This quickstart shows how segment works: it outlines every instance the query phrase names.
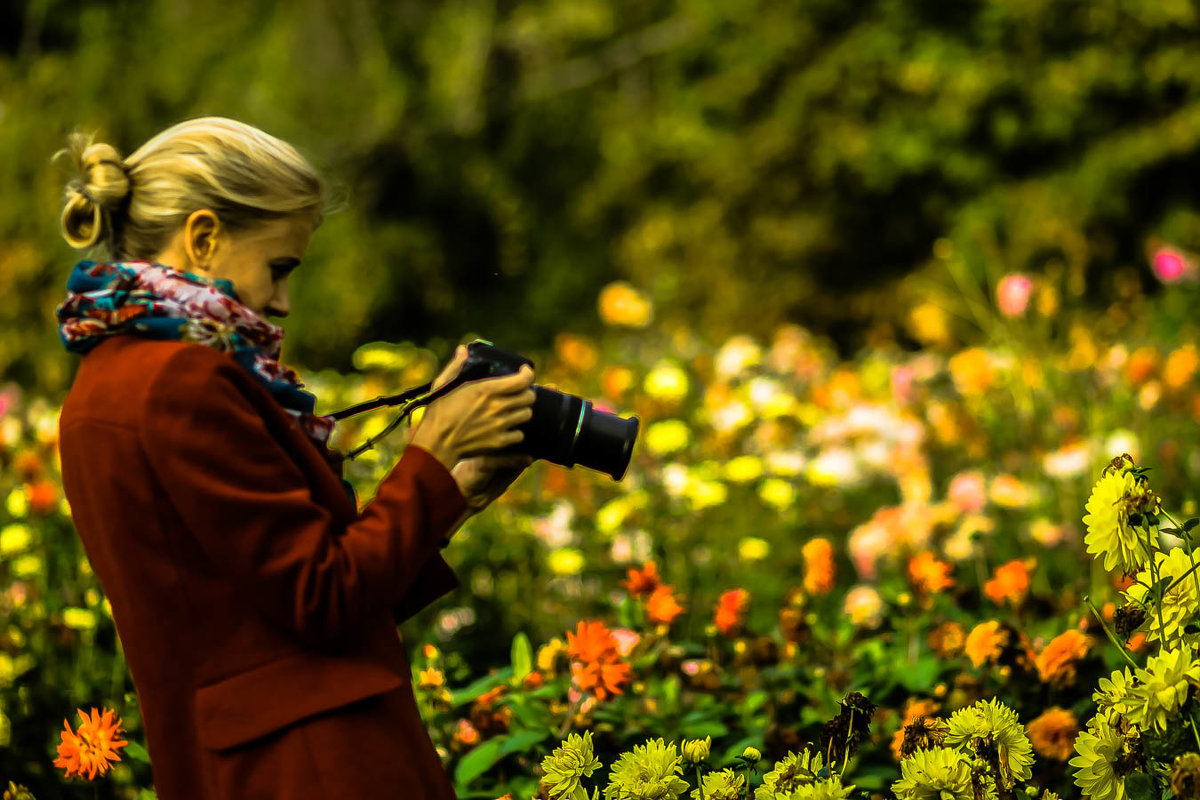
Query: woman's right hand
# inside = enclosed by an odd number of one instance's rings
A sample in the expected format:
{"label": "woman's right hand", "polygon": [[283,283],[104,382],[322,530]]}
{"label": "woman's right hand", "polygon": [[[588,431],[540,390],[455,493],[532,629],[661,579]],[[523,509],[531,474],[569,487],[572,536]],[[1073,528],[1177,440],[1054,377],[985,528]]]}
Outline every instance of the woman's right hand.
{"label": "woman's right hand", "polygon": [[[450,470],[463,458],[499,450],[520,442],[524,434],[513,429],[532,418],[532,407],[535,397],[533,389],[533,369],[524,365],[518,372],[510,375],[467,382],[429,405],[410,442],[428,451]],[[433,383],[434,390],[457,376],[467,357],[467,348],[459,345],[454,357]]]}

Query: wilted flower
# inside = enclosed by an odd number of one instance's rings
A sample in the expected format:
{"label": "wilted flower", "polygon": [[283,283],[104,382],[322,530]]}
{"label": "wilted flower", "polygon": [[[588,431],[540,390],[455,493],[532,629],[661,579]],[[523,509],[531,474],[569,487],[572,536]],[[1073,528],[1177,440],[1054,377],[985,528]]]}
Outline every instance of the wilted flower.
{"label": "wilted flower", "polygon": [[634,746],[633,751],[622,754],[612,766],[608,784],[604,790],[604,800],[675,800],[688,789],[687,783],[679,777],[682,773],[682,765],[674,743],[668,744],[660,738],[649,740],[642,746]]}
{"label": "wilted flower", "polygon": [[937,704],[928,700],[919,700],[907,704],[904,724],[893,738],[893,754],[899,759],[907,758],[918,750],[941,746],[949,729],[948,724],[944,719],[928,715],[936,711]]}
{"label": "wilted flower", "polygon": [[902,777],[891,785],[891,789],[899,800],[973,800],[970,763],[966,755],[956,750],[942,747],[918,750],[901,762]]}
{"label": "wilted flower", "polygon": [[1170,771],[1170,786],[1176,800],[1197,800],[1200,796],[1200,754],[1194,753],[1185,753],[1175,758]]}
{"label": "wilted flower", "polygon": [[591,731],[587,731],[584,735],[570,734],[564,742],[542,761],[541,767],[544,773],[542,784],[548,790],[550,798],[563,798],[567,800],[586,800],[588,796],[586,790],[580,785],[580,778],[591,776],[594,771],[602,766],[601,762],[594,756]]}
{"label": "wilted flower", "polygon": [[1074,751],[1074,742],[1080,731],[1078,721],[1073,712],[1056,706],[1048,709],[1028,724],[1027,732],[1035,752],[1044,757],[1065,761],[1070,758]]}
{"label": "wilted flower", "polygon": [[65,718],[60,743],[57,748],[58,756],[53,765],[65,769],[65,778],[82,777],[92,780],[98,775],[104,775],[115,761],[122,760],[116,751],[129,743],[120,739],[122,723],[113,710],[105,708],[102,716],[94,706],[87,715],[82,709],[76,709],[81,721],[77,731],[72,731]]}
{"label": "wilted flower", "polygon": [[631,597],[638,598],[648,596],[658,589],[661,583],[657,570],[656,562],[651,561],[645,563],[641,569],[631,568],[627,570],[627,579],[622,583]]}

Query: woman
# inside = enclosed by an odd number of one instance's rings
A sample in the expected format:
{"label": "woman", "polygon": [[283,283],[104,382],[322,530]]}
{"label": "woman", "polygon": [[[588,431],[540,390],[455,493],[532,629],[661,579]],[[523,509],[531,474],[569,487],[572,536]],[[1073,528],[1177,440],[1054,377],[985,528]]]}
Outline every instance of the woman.
{"label": "woman", "polygon": [[[446,798],[455,796],[416,710],[408,663],[395,625],[458,585],[438,545],[504,490],[529,459],[485,455],[522,439],[515,427],[532,416],[532,371],[465,384],[430,405],[400,459],[361,512],[341,480],[340,459],[325,446],[333,423],[313,414],[313,397],[301,389],[294,373],[278,362],[282,331],[266,319],[289,313],[287,283],[321,218],[326,193],[315,171],[293,147],[246,124],[207,117],[174,125],[123,160],[112,147],[75,137],[70,149],[80,173],[68,186],[62,220],[64,236],[74,248],[99,248],[110,260],[77,264],[57,316],[66,348],[85,355],[60,416],[63,484],[81,540],[109,600],[137,692],[158,796],[162,798]],[[452,379],[467,354],[461,347],[436,382]]]}

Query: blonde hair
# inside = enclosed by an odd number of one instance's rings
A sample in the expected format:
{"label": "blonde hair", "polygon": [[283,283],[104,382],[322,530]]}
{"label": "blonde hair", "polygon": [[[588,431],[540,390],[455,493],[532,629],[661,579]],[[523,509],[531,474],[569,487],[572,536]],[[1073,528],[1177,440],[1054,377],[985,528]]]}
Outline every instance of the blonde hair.
{"label": "blonde hair", "polygon": [[184,121],[160,132],[124,160],[113,146],[94,142],[93,137],[78,132],[70,137],[67,148],[54,156],[68,155],[79,173],[67,183],[61,221],[63,237],[74,249],[101,248],[108,257],[121,260],[148,260],[163,249],[192,212],[208,208],[232,231],[242,230],[261,221],[299,213],[313,213],[318,224],[326,210],[327,187],[310,163],[291,145],[245,123],[221,117],[206,117]]}

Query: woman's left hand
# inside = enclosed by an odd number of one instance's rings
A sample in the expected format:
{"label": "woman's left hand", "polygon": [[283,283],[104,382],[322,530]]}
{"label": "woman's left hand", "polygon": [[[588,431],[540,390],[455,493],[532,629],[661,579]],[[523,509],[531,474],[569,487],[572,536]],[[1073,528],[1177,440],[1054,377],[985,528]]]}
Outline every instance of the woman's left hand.
{"label": "woman's left hand", "polygon": [[467,502],[468,507],[472,513],[477,513],[485,508],[505,491],[533,461],[531,456],[520,454],[507,454],[503,455],[481,455],[460,460],[453,468],[451,472]]}

